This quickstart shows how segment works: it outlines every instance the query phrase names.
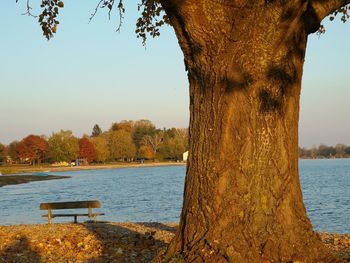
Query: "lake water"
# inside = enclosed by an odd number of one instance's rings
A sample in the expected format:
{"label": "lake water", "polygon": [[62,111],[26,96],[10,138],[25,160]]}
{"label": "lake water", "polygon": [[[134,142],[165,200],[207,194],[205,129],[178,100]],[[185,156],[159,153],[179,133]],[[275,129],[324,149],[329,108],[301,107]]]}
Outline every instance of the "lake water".
{"label": "lake water", "polygon": [[[44,202],[96,199],[100,200],[102,204],[100,211],[107,214],[99,219],[105,221],[178,221],[181,209],[185,170],[185,166],[169,166],[167,167],[147,167],[103,170],[57,172],[52,174],[73,176],[69,179],[44,181],[1,187],[0,192],[0,224],[5,225],[13,224],[46,223],[46,218],[41,217],[46,211],[39,211],[39,203]],[[300,160],[300,175],[306,207],[311,220],[316,230],[337,232],[350,233],[350,159],[339,159],[335,160]],[[53,222],[64,222],[71,221],[71,218],[55,218]]]}

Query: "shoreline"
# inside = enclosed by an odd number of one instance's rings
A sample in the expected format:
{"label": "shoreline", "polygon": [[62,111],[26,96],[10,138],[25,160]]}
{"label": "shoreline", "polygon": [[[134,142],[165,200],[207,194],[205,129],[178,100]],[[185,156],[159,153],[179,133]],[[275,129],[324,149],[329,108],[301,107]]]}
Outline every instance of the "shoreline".
{"label": "shoreline", "polygon": [[[12,166],[0,167],[0,171],[3,171],[3,175],[17,175],[25,173],[44,172],[60,172],[69,171],[92,170],[111,169],[134,168],[152,167],[173,166],[186,166],[186,162],[166,162],[142,163],[144,164],[132,162],[134,163],[123,163],[107,164],[103,164],[80,166],[68,166],[64,167],[60,166],[60,167],[51,166],[45,165],[47,166]],[[7,172],[10,171],[10,173]]]}
{"label": "shoreline", "polygon": [[[150,262],[155,259],[160,259],[156,256],[164,252],[167,246],[174,236],[179,223],[173,223],[143,222],[139,223],[123,222],[99,222],[97,223],[80,223],[76,224],[68,223],[22,225],[4,226],[0,226],[0,262],[121,262]],[[347,262],[350,262],[350,234],[341,234],[322,232],[317,232],[325,246]]]}
{"label": "shoreline", "polygon": [[62,179],[71,178],[70,176],[60,176],[50,175],[46,176],[30,175],[3,175],[5,176],[0,176],[0,187],[6,186],[9,185],[14,185],[28,183],[38,181],[54,180],[58,180]]}
{"label": "shoreline", "polygon": [[[77,166],[59,166],[43,165],[39,166],[21,165],[13,165],[0,166],[0,178],[2,174],[3,175],[17,175],[30,173],[41,172],[60,172],[69,171],[90,170],[111,169],[134,168],[150,167],[173,166],[186,166],[188,162],[147,162],[142,164],[138,162],[134,162],[128,163],[121,162],[119,163],[96,164]],[[314,159],[308,158],[299,158],[299,160],[341,160],[350,159],[350,158],[318,158]]]}
{"label": "shoreline", "polygon": [[141,164],[137,163],[119,164],[93,165],[86,166],[68,167],[21,167],[21,169],[15,173],[5,174],[0,175],[0,187],[10,185],[14,185],[39,181],[51,180],[71,178],[70,176],[56,175],[48,175],[46,176],[30,174],[33,173],[40,172],[45,173],[49,173],[71,171],[90,170],[117,169],[136,168],[153,167],[176,166],[185,166],[186,163],[159,162],[155,163],[147,163]]}

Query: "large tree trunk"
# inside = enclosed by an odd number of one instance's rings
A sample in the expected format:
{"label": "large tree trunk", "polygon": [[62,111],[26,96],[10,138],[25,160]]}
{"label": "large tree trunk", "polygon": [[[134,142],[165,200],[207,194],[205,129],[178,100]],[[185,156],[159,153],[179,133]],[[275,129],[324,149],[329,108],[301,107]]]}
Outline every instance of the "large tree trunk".
{"label": "large tree trunk", "polygon": [[311,15],[313,11],[308,1],[278,1],[266,1],[258,7],[254,1],[189,0],[185,1],[173,1],[177,4],[163,3],[183,50],[190,84],[190,148],[183,207],[179,229],[167,253],[168,257],[180,258],[187,262],[327,262],[335,262],[313,231],[304,207],[298,174],[298,126],[300,89],[307,38],[308,34],[318,28],[319,20]]}

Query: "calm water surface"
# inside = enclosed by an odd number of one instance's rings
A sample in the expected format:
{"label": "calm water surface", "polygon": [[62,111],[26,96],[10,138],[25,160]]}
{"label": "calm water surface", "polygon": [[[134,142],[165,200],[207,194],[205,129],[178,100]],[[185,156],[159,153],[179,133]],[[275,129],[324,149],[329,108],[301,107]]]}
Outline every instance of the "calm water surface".
{"label": "calm water surface", "polygon": [[323,231],[329,231],[346,233],[350,233],[350,159],[328,159],[324,160],[301,160],[299,165],[300,177],[303,192],[304,202],[308,212],[308,214],[315,229]]}
{"label": "calm water surface", "polygon": [[[101,212],[105,212],[106,216],[101,216],[99,220],[110,221],[178,221],[181,209],[185,170],[185,166],[170,166],[168,167],[148,167],[102,170],[57,172],[52,174],[73,176],[69,179],[42,181],[4,187],[0,188],[0,224],[45,223],[46,219],[40,216],[46,212],[39,210],[39,203],[44,202],[75,200],[98,199],[102,204]],[[322,231],[350,232],[350,159],[343,159],[339,160],[300,160],[300,175],[304,198],[308,213],[315,228]],[[53,222],[62,222],[71,221],[71,218],[55,218]]]}

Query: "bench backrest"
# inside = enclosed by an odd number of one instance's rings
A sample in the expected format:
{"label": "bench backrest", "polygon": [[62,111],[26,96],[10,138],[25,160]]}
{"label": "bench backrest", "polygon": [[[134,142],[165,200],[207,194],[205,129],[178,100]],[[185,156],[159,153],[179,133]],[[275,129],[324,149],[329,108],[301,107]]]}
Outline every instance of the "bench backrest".
{"label": "bench backrest", "polygon": [[100,202],[97,200],[90,200],[88,201],[84,201],[64,202],[59,202],[45,203],[41,203],[40,206],[40,210],[59,209],[68,209],[87,208],[100,208],[101,206]]}

